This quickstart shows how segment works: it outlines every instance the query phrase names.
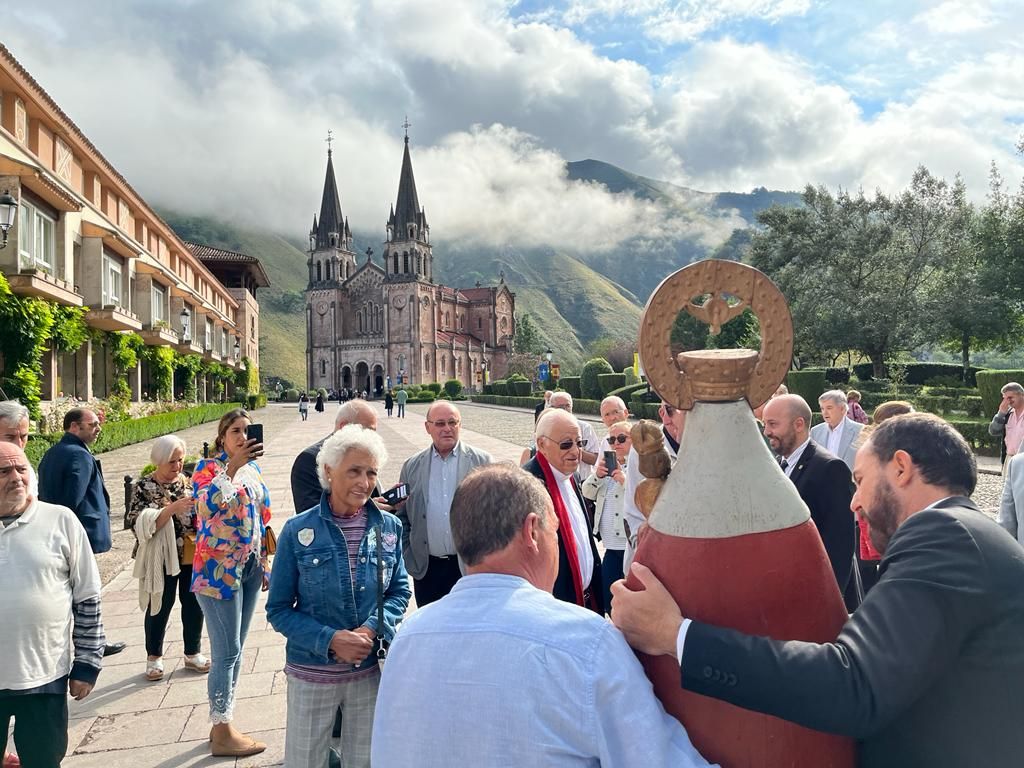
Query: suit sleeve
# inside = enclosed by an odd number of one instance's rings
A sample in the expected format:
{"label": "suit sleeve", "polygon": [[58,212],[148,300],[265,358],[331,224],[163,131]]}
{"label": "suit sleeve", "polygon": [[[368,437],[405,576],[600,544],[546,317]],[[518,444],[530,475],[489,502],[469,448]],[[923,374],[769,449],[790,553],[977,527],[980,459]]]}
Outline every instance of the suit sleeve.
{"label": "suit sleeve", "polygon": [[[821,644],[756,637],[694,621],[688,628],[682,659],[683,688],[816,729],[858,738],[868,737],[893,721],[943,674],[986,611],[984,560],[970,534],[952,517],[919,525],[901,536],[899,551],[887,554],[887,571],[847,623],[834,643]],[[936,527],[946,529],[936,536]]]}
{"label": "suit sleeve", "polygon": [[50,483],[51,492],[55,497],[53,502],[76,511],[85,498],[93,470],[92,464],[82,460],[86,457],[70,454],[70,460],[67,464],[58,484]]}
{"label": "suit sleeve", "polygon": [[841,592],[848,583],[851,575],[856,538],[854,514],[851,509],[853,488],[849,469],[842,460],[834,459],[828,461],[819,487],[820,503],[817,510],[819,518],[814,520],[820,535]]}
{"label": "suit sleeve", "polygon": [[405,483],[410,485],[410,496],[407,500],[406,503],[395,509],[394,513],[401,523],[402,529],[402,549],[404,553],[409,551],[410,545],[411,526],[409,516],[409,504],[414,503],[412,497],[414,493],[412,486],[409,482],[409,478],[412,473],[410,465],[411,459],[404,462],[400,472],[399,483]]}
{"label": "suit sleeve", "polygon": [[304,450],[296,457],[291,470],[291,488],[295,513],[299,514],[319,504],[323,490],[317,474],[315,456]]}

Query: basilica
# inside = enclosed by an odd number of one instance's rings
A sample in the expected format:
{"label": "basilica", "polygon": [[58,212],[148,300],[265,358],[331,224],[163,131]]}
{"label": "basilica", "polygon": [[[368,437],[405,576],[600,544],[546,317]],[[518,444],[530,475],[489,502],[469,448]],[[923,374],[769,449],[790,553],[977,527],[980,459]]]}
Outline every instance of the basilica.
{"label": "basilica", "polygon": [[492,287],[455,288],[435,283],[430,229],[418,197],[406,133],[397,199],[388,218],[382,256],[383,267],[374,261],[372,249],[359,256],[352,249],[352,235],[347,218],[343,216],[330,148],[319,216],[314,216],[309,238],[308,279],[306,297],[308,389],[362,389],[373,395],[400,384],[420,384],[458,379],[467,390],[479,390],[487,381],[505,376],[515,330],[515,297],[503,281]]}

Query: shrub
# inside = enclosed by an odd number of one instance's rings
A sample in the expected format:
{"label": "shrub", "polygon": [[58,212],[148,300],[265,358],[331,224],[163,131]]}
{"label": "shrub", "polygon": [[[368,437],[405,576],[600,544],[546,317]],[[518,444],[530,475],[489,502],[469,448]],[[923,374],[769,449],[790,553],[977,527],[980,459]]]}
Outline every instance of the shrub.
{"label": "shrub", "polygon": [[[915,385],[923,385],[937,377],[943,377],[947,382],[954,377],[961,385],[976,386],[976,374],[980,369],[973,366],[969,367],[966,378],[963,374],[963,368],[960,364],[929,362],[913,362],[904,364],[906,372],[906,384]],[[873,380],[873,367],[871,363],[863,363],[853,366],[854,373],[861,382]]]}
{"label": "shrub", "polygon": [[508,385],[505,379],[500,379],[492,382],[492,389],[494,394],[498,396],[506,396],[509,394]]}
{"label": "shrub", "polygon": [[997,410],[1002,398],[1000,390],[1005,384],[1012,382],[1024,383],[1024,370],[1014,369],[1005,369],[1003,370],[987,370],[979,371],[976,375],[977,386],[983,402],[982,407],[983,415],[992,416]]}
{"label": "shrub", "polygon": [[514,380],[509,380],[507,383],[510,395],[523,397],[524,396],[529,396],[532,391],[532,384],[529,380],[523,379],[516,379]]}
{"label": "shrub", "polygon": [[964,384],[960,376],[942,375],[938,375],[930,378],[923,382],[925,386],[931,387],[952,388],[962,388]]}
{"label": "shrub", "polygon": [[267,403],[267,394],[260,392],[262,393],[250,393],[247,397],[247,405],[249,410],[255,410],[261,408],[266,407]]}
{"label": "shrub", "polygon": [[463,388],[462,382],[456,379],[449,379],[444,384],[444,388],[445,392],[448,396],[453,398],[457,396],[462,392]]}
{"label": "shrub", "polygon": [[608,395],[614,390],[624,387],[626,383],[626,376],[622,373],[606,373],[604,374],[599,374],[597,378],[598,382],[598,387],[601,393],[602,398]]}
{"label": "shrub", "polygon": [[593,358],[584,364],[580,377],[580,389],[582,397],[589,399],[599,399],[603,396],[598,381],[598,375],[603,374],[614,373],[612,366],[603,358]]}
{"label": "shrub", "polygon": [[559,379],[559,388],[563,389],[571,395],[574,400],[582,398],[580,382],[580,377],[576,376],[566,376]]}
{"label": "shrub", "polygon": [[409,399],[413,402],[426,403],[433,402],[436,398],[435,393],[430,389],[424,389],[416,395]]}
{"label": "shrub", "polygon": [[319,388],[319,389],[315,391],[326,401],[328,398],[328,393],[326,389],[324,388]]}
{"label": "shrub", "polygon": [[960,433],[977,454],[987,456],[999,456],[1000,452],[999,443],[999,438],[991,436],[988,432],[988,423],[976,421],[949,420],[949,424]]}
{"label": "shrub", "polygon": [[298,390],[292,388],[283,391],[281,398],[282,401],[287,402],[298,402],[299,394]]}
{"label": "shrub", "polygon": [[805,369],[797,371],[791,371],[787,374],[785,382],[791,394],[797,394],[803,397],[811,407],[812,411],[817,410],[818,397],[829,388],[824,369]]}
{"label": "shrub", "polygon": [[488,383],[483,385],[483,394],[490,395],[494,394],[493,383]]}
{"label": "shrub", "polygon": [[439,382],[430,382],[423,385],[423,389],[431,391],[435,396],[441,393],[442,386]]}
{"label": "shrub", "polygon": [[635,370],[632,366],[628,366],[623,370],[623,374],[625,377],[625,384],[627,385],[639,383],[640,379]]}
{"label": "shrub", "polygon": [[646,385],[642,383],[632,383],[611,391],[605,396],[618,396],[629,406],[631,399],[635,393],[642,393],[646,391]]}

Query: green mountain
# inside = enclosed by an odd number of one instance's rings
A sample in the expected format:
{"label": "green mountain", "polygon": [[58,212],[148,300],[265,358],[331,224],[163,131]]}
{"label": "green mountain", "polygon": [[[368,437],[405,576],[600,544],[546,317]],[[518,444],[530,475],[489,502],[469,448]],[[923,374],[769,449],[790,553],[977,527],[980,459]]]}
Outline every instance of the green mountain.
{"label": "green mountain", "polygon": [[[583,361],[587,344],[602,337],[635,339],[643,304],[660,281],[689,262],[715,253],[734,258],[749,240],[748,228],[754,224],[757,212],[774,204],[799,205],[800,194],[757,189],[750,193],[706,193],[633,174],[595,159],[566,164],[569,179],[602,184],[611,192],[656,202],[666,210],[669,227],[657,237],[638,238],[624,243],[612,252],[580,254],[550,248],[480,247],[445,241],[442,236],[434,239],[436,278],[443,284],[464,287],[495,284],[501,275],[516,294],[517,314],[529,313],[558,361],[571,371]],[[305,240],[296,233],[279,235],[208,218],[163,211],[163,218],[185,239],[252,255],[261,260],[273,285],[259,292],[261,311],[261,373],[300,382],[305,380],[304,290],[306,282]],[[360,254],[369,246],[380,251],[379,236],[357,231],[353,250]]]}

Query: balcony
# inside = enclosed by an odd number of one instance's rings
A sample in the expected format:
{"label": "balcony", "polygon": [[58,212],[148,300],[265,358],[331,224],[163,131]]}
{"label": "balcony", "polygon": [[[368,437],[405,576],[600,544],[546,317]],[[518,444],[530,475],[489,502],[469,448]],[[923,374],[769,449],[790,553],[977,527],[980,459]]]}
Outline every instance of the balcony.
{"label": "balcony", "polygon": [[178,352],[182,354],[203,354],[203,347],[200,341],[194,338],[188,338],[190,339],[180,340],[175,347]]}
{"label": "balcony", "polygon": [[212,348],[205,350],[205,356],[207,360],[211,360],[219,363],[222,359],[221,353]]}
{"label": "balcony", "polygon": [[88,310],[85,315],[85,320],[87,324],[95,328],[108,331],[141,331],[142,323],[134,313],[115,305],[106,305],[100,308]]}
{"label": "balcony", "polygon": [[163,326],[153,325],[140,331],[140,335],[147,345],[158,346],[177,346],[179,343],[179,337],[177,333],[170,329]]}
{"label": "balcony", "polygon": [[73,285],[40,269],[24,268],[17,274],[11,274],[6,277],[13,293],[20,295],[28,295],[65,305],[79,307],[83,305],[83,299],[74,289]]}

